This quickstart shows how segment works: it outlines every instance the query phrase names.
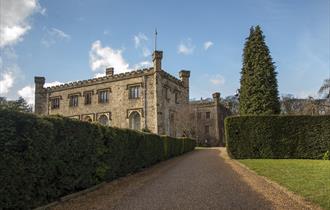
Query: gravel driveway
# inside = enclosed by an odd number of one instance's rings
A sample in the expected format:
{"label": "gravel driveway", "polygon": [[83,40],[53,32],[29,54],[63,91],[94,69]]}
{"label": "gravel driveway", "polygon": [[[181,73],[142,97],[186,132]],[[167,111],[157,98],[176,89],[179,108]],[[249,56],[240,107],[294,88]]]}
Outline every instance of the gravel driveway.
{"label": "gravel driveway", "polygon": [[106,184],[97,190],[62,203],[52,209],[123,209],[121,210],[132,209],[156,210],[163,209],[187,209],[191,210],[214,209],[282,209],[318,209],[297,196],[255,174],[239,164],[238,162],[228,159],[225,148],[209,148],[207,149],[199,149],[179,157],[160,163],[155,166],[133,175],[128,176]]}

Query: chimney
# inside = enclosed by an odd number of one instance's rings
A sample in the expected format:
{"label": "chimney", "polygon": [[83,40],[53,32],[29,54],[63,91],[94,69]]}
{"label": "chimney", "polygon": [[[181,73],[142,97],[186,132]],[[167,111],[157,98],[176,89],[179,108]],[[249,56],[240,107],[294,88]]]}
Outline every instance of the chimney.
{"label": "chimney", "polygon": [[216,92],[212,94],[213,100],[214,102],[219,103],[220,103],[220,93],[218,92]]}
{"label": "chimney", "polygon": [[154,51],[153,56],[152,54],[153,60],[154,71],[161,71],[162,69],[161,65],[161,61],[163,56],[163,51]]}
{"label": "chimney", "polygon": [[106,76],[113,76],[114,74],[114,68],[112,67],[108,67],[110,68],[106,68]]}

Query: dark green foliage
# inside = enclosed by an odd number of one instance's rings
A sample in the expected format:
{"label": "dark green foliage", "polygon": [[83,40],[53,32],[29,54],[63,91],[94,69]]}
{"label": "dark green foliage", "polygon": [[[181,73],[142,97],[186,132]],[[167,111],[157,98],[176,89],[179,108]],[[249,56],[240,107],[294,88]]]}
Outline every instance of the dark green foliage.
{"label": "dark green foliage", "polygon": [[19,96],[18,100],[8,100],[4,97],[0,97],[0,110],[5,109],[14,110],[12,111],[28,112],[32,112],[32,106],[27,103],[24,98],[20,97]]}
{"label": "dark green foliage", "polygon": [[276,114],[280,114],[280,105],[278,93],[278,88],[275,69],[274,63],[271,57],[270,52],[265,42],[265,38],[259,26],[254,27],[256,28],[251,27],[249,36],[246,41],[243,53],[243,65],[241,73],[239,96],[239,104],[240,115],[247,115],[254,114],[259,115]]}
{"label": "dark green foliage", "polygon": [[189,139],[179,139],[125,129],[112,128],[61,117],[39,117],[35,115],[7,110],[0,110],[0,209],[29,209],[49,203],[65,195],[90,187],[103,181],[108,181],[135,172],[158,162],[194,149],[196,141]]}
{"label": "dark green foliage", "polygon": [[229,117],[225,119],[225,132],[227,144],[227,148],[229,155],[233,158],[241,159],[252,158],[270,158],[277,159],[281,158],[302,159],[321,159],[326,151],[330,150],[330,131],[329,127],[330,123],[330,115],[318,116],[272,116],[251,116]]}

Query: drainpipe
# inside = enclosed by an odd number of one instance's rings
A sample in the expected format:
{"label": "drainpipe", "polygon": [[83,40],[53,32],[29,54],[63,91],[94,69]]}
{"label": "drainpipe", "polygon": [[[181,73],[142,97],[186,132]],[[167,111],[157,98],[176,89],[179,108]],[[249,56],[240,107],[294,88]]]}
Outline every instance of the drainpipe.
{"label": "drainpipe", "polygon": [[143,76],[144,86],[144,122],[145,126],[143,126],[147,129],[148,128],[147,123],[147,76],[145,75]]}

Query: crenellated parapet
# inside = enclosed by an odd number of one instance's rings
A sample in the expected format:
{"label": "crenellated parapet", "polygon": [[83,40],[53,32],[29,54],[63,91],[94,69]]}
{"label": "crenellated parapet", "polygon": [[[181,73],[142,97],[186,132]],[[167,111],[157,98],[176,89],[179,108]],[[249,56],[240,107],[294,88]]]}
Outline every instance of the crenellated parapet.
{"label": "crenellated parapet", "polygon": [[116,74],[113,67],[105,68],[105,76],[83,80],[75,81],[49,87],[45,87],[45,77],[35,77],[35,109],[37,114],[46,115],[60,115],[81,120],[92,122],[98,122],[103,125],[113,126],[125,128],[138,129],[146,128],[155,133],[173,136],[183,136],[182,128],[177,126],[181,119],[176,117],[177,113],[189,102],[189,80],[190,72],[185,70],[180,72],[180,78],[173,76],[161,68],[163,54],[162,50],[153,52],[153,65],[149,68],[140,69],[128,72]]}
{"label": "crenellated parapet", "polygon": [[[153,74],[153,67],[149,68],[141,69],[134,71],[117,74],[109,74],[105,76],[91,79],[76,81],[64,84],[48,87],[46,88],[48,93],[49,92],[58,91],[75,88],[87,86],[104,83],[128,79],[145,75]],[[175,83],[182,86],[183,82],[165,71],[162,70],[160,73],[164,78],[170,80]]]}
{"label": "crenellated parapet", "polygon": [[49,87],[47,89],[48,92],[59,91],[75,88],[93,85],[111,82],[114,81],[124,80],[145,75],[152,74],[153,72],[153,68],[144,68],[146,69],[142,69],[134,71],[117,74],[113,74],[86,80],[82,80],[68,83]]}

